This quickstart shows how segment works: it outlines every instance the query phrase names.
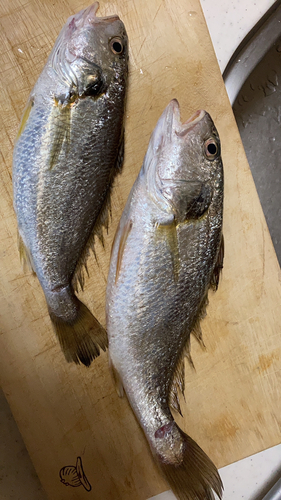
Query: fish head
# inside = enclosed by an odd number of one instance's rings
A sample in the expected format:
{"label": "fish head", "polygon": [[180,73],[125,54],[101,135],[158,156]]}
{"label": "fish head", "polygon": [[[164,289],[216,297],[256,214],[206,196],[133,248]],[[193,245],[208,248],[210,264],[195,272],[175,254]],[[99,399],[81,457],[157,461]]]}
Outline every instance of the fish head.
{"label": "fish head", "polygon": [[96,14],[100,4],[96,1],[94,4],[69,18],[61,32],[54,47],[51,59],[52,64],[57,74],[71,89],[71,93],[80,97],[87,96],[97,97],[105,92],[112,83],[118,86],[123,85],[127,76],[128,56],[128,39],[124,25],[117,15],[97,18]]}
{"label": "fish head", "polygon": [[220,141],[218,133],[211,117],[206,111],[200,110],[191,116],[185,123],[181,123],[179,105],[177,100],[173,99],[166,108],[160,118],[151,137],[143,168],[147,181],[147,188],[150,195],[159,208],[173,215],[176,221],[181,222],[194,217],[198,218],[209,208],[215,190],[223,190],[223,173],[221,155]]}

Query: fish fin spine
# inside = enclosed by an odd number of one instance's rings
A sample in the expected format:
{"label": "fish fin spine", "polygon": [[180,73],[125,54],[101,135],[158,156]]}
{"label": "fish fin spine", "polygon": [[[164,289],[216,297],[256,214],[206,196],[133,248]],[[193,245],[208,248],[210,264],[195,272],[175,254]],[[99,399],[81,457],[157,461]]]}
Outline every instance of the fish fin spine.
{"label": "fish fin spine", "polygon": [[104,352],[108,346],[108,340],[106,331],[85,305],[75,297],[77,309],[77,315],[74,321],[68,322],[57,316],[49,309],[50,317],[57,337],[67,362],[73,362],[77,364],[81,363],[88,367],[95,358],[99,356],[101,348]]}
{"label": "fish fin spine", "polygon": [[120,376],[112,361],[110,354],[108,354],[109,367],[112,379],[118,395],[121,399],[124,395],[124,389],[122,381]]}
{"label": "fish fin spine", "polygon": [[216,467],[206,454],[191,437],[186,434],[172,421],[156,431],[155,436],[155,447],[154,454],[161,471],[170,484],[171,488],[179,500],[215,500],[214,492],[221,500],[222,496],[223,486],[220,476]]}
{"label": "fish fin spine", "polygon": [[35,275],[35,271],[33,263],[31,254],[30,252],[24,243],[22,238],[19,232],[18,233],[18,248],[20,256],[20,259],[24,272],[31,272]]}

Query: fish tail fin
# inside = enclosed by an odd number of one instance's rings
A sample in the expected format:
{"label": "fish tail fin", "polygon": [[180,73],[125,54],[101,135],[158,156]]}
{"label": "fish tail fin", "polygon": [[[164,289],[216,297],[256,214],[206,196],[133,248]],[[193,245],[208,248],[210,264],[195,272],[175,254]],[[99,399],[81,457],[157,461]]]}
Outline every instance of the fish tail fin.
{"label": "fish tail fin", "polygon": [[216,467],[203,450],[199,447],[195,441],[181,430],[174,421],[173,421],[159,428],[155,433],[155,446],[154,455],[156,456],[158,464],[163,474],[169,483],[173,491],[179,500],[215,500],[214,492],[221,500],[222,496],[223,486],[220,476]]}
{"label": "fish tail fin", "polygon": [[74,362],[77,364],[83,363],[87,368],[95,358],[99,356],[100,352],[100,347],[104,352],[108,346],[108,340],[106,331],[85,305],[75,297],[75,304],[77,312],[76,317],[71,321],[66,321],[49,309],[49,312],[55,332],[67,362]]}

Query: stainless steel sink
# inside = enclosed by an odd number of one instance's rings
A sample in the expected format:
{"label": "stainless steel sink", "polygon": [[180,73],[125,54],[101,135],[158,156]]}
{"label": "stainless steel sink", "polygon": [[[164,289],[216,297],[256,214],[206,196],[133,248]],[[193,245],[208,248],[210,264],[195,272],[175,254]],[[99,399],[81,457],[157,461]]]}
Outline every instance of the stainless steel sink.
{"label": "stainless steel sink", "polygon": [[228,65],[223,75],[228,93],[252,173],[279,262],[281,263],[281,116],[281,0],[278,0],[253,29],[239,46]]}

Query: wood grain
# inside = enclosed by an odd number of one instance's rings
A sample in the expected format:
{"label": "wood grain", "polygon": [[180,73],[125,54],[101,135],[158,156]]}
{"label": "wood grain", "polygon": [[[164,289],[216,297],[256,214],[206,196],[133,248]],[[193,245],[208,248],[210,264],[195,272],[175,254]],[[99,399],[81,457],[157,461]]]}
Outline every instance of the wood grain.
{"label": "wood grain", "polygon": [[[212,116],[220,133],[225,171],[225,213],[224,217],[225,263],[222,282],[217,293],[211,296],[207,316],[202,325],[207,351],[203,352],[196,343],[191,343],[196,372],[186,369],[186,404],[182,404],[185,417],[178,422],[204,449],[219,467],[281,442],[281,401],[279,396],[281,379],[281,343],[280,270],[268,231],[198,0],[117,0],[102,2],[99,15],[118,13],[126,25],[130,42],[130,75],[126,123],[126,155],[123,173],[117,180],[113,198],[113,218],[104,250],[97,246],[99,267],[91,257],[89,264],[90,278],[81,297],[105,325],[105,289],[112,240],[123,208],[131,187],[140,169],[150,136],[160,114],[174,96],[180,101],[183,120],[199,108],[205,108]],[[108,372],[107,354],[103,354],[88,368],[66,364],[51,327],[43,294],[36,277],[23,273],[18,258],[15,215],[13,210],[11,172],[13,141],[28,94],[41,71],[57,35],[68,16],[86,6],[81,0],[28,0],[2,0],[0,7],[1,74],[0,151],[0,295],[1,301],[0,324],[0,372],[1,382],[40,479],[51,500],[69,500],[90,498],[98,500],[143,500],[168,488],[156,470],[144,437],[125,399],[121,400],[117,397]],[[92,491],[63,485],[58,478],[61,467],[75,464],[77,456],[81,456],[87,477],[92,486]]]}

